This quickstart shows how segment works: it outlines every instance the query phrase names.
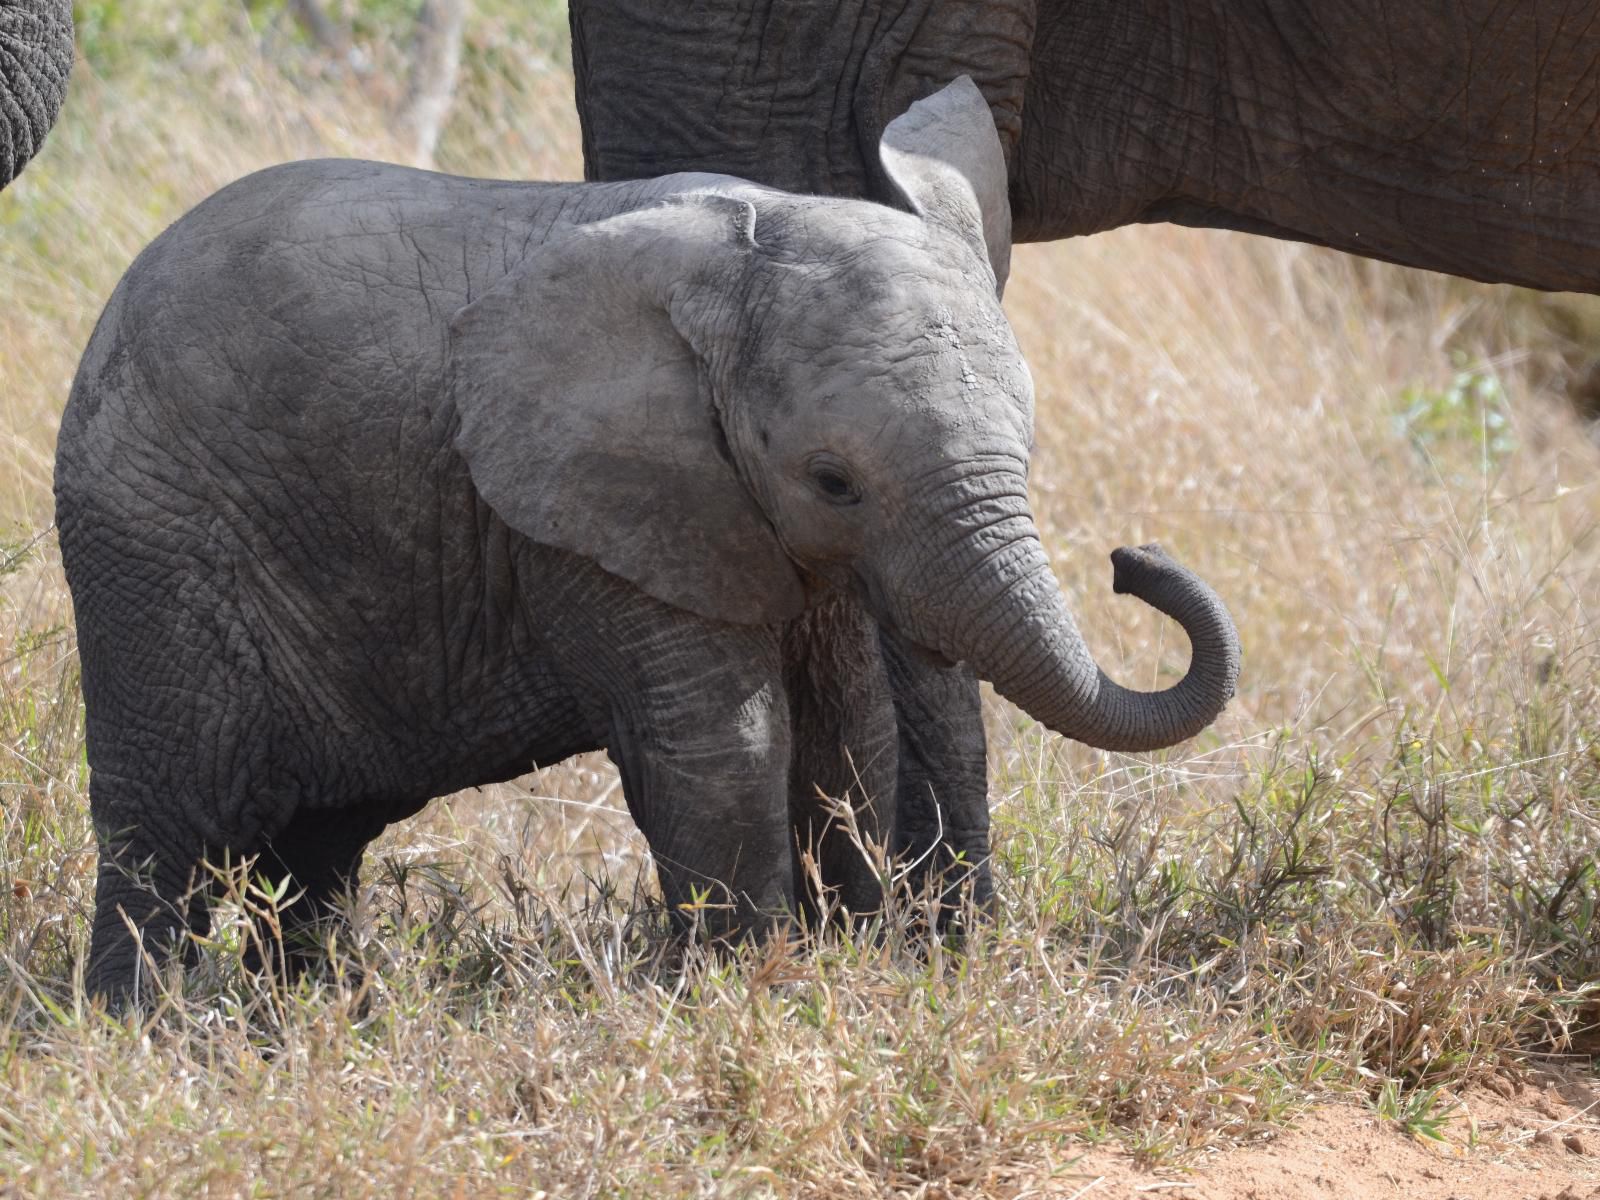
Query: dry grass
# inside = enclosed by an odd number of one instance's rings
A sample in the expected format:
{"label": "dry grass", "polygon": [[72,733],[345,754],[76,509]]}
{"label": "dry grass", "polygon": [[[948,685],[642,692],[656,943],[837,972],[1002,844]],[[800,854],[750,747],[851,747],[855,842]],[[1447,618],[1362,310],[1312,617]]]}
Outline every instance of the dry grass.
{"label": "dry grass", "polygon": [[[99,306],[136,250],[190,204],[252,167],[313,153],[397,157],[371,96],[334,80],[300,92],[239,43],[224,41],[164,74],[110,81],[79,74],[66,122],[44,156],[0,202],[0,505],[11,524],[0,657],[0,1181],[15,1195],[766,1195],[991,1195],[1050,1178],[1067,1193],[1080,1147],[1111,1140],[1159,1163],[1266,1129],[1329,1090],[1373,1097],[1378,1110],[1425,1133],[1434,1092],[1595,1034],[1600,768],[1593,602],[1600,593],[1600,451],[1559,395],[1573,353],[1530,299],[1281,244],[1151,227],[1020,253],[1008,304],[1040,384],[1035,496],[1045,535],[1093,645],[1118,677],[1147,686],[1183,668],[1183,640],[1153,615],[1111,602],[1106,551],[1159,538],[1207,576],[1235,610],[1247,652],[1239,699],[1212,732],[1165,755],[1124,758],[1061,742],[998,701],[989,707],[1001,919],[964,948],[912,952],[899,936],[674,961],[652,931],[643,853],[603,759],[587,760],[435,806],[374,849],[342,971],[297,989],[256,986],[239,971],[245,907],[271,904],[241,878],[201,962],[150,1020],[115,1023],[86,1008],[77,987],[94,866],[69,611],[47,527],[54,423]],[[494,176],[573,177],[579,167],[566,78],[521,68],[473,81],[478,119],[453,130],[444,167]]]}

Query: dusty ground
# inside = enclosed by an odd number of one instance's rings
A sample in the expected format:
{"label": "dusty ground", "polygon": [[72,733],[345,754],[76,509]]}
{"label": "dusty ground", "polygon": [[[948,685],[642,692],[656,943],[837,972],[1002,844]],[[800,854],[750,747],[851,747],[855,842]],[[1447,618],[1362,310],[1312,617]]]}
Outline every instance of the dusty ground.
{"label": "dusty ground", "polygon": [[1048,1177],[1019,1183],[1013,1197],[1057,1197],[1114,1200],[1167,1196],[1189,1200],[1370,1200],[1395,1196],[1420,1200],[1600,1200],[1600,1079],[1590,1070],[1546,1066],[1514,1081],[1443,1100],[1443,1109],[1456,1104],[1445,1129],[1446,1142],[1415,1136],[1363,1107],[1330,1105],[1309,1110],[1288,1130],[1255,1147],[1216,1153],[1184,1172],[1142,1173],[1127,1157],[1095,1150]]}

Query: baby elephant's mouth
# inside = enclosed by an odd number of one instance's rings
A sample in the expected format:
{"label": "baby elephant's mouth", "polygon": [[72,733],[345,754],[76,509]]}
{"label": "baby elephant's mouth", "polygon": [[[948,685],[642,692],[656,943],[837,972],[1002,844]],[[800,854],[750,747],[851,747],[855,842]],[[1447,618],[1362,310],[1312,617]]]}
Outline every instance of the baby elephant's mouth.
{"label": "baby elephant's mouth", "polygon": [[942,670],[953,669],[957,664],[938,651],[914,641],[903,639],[907,645],[918,659],[929,665]]}
{"label": "baby elephant's mouth", "polygon": [[852,569],[849,574],[849,589],[880,626],[892,633],[898,632],[896,624],[887,604],[879,582],[873,574],[856,569]]}

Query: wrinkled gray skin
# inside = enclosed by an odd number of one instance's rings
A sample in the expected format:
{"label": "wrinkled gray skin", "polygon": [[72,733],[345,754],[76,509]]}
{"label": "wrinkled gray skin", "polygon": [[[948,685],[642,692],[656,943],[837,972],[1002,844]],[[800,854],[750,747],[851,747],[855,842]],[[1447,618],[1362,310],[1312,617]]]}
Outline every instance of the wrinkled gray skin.
{"label": "wrinkled gray skin", "polygon": [[60,110],[73,60],[73,26],[70,0],[0,0],[0,188],[11,182],[38,151]]}
{"label": "wrinkled gray skin", "polygon": [[1070,237],[1136,222],[1166,221],[1297,239],[1436,271],[1545,289],[1600,292],[1600,75],[1595,69],[1600,7],[1568,0],[903,0],[703,0],[668,7],[655,0],[570,0],[574,64],[588,178],[608,181],[685,170],[719,170],[792,190],[889,199],[874,153],[879,131],[908,105],[962,72],[974,78],[990,102],[1008,160],[1011,207],[1018,242]]}
{"label": "wrinkled gray skin", "polygon": [[[116,999],[138,993],[139,957],[124,914],[156,951],[204,918],[203,899],[178,911],[200,857],[260,853],[307,892],[300,916],[312,920],[353,877],[365,842],[435,796],[603,746],[618,764],[631,813],[650,843],[670,908],[709,895],[711,934],[759,931],[803,899],[796,848],[823,825],[815,791],[881,798],[859,812],[872,837],[892,826],[897,736],[874,620],[936,659],[966,662],[1045,724],[1095,745],[1131,750],[1173,743],[1202,729],[1232,695],[1239,649],[1228,615],[1207,587],[1154,549],[1116,553],[1116,585],[1177,618],[1195,647],[1190,673],[1166,693],[1130,694],[1099,673],[1073,626],[1025,505],[1032,384],[995,297],[1006,239],[1003,159],[982,97],[963,79],[891,124],[880,151],[908,212],[858,201],[798,197],[723,176],[687,175],[623,185],[532,185],[465,180],[365,162],[301,162],[248,177],[200,205],[143,253],[116,291],[85,353],[61,427],[56,518],[78,620],[100,866],[88,985]],[[824,878],[856,912],[877,904],[876,882],[834,840],[822,848]]]}

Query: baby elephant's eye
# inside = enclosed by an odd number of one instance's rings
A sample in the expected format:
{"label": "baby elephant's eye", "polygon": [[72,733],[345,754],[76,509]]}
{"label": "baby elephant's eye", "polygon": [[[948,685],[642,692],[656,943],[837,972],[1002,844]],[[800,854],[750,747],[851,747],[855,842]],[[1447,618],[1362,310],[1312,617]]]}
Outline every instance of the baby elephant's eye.
{"label": "baby elephant's eye", "polygon": [[808,467],[811,482],[830,502],[840,505],[858,504],[861,498],[858,487],[842,464],[830,457],[825,458],[819,457],[811,462]]}

